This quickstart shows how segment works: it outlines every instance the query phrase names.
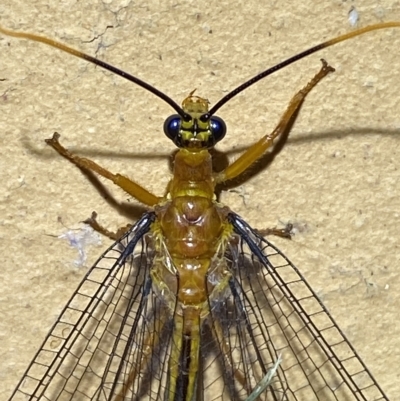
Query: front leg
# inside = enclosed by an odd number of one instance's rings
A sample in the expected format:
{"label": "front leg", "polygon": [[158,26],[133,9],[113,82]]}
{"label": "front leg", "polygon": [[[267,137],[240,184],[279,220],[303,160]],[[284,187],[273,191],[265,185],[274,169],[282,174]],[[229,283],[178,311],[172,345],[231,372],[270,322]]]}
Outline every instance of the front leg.
{"label": "front leg", "polygon": [[52,147],[62,156],[74,164],[81,169],[92,171],[105,178],[110,180],[138,201],[146,205],[151,207],[159,203],[163,199],[151,193],[141,186],[128,178],[120,174],[114,174],[89,159],[74,155],[61,145],[59,141],[60,136],[58,133],[54,133],[52,139],[46,139],[45,142]]}
{"label": "front leg", "polygon": [[322,59],[322,67],[320,70],[306,86],[293,96],[287,108],[277,126],[273,132],[264,136],[249,148],[236,160],[223,171],[215,175],[215,182],[219,184],[235,178],[244,172],[259,158],[265,153],[267,149],[271,147],[275,138],[282,134],[290,123],[292,118],[298,110],[308,93],[328,74],[335,71],[333,67],[329,66],[326,61]]}

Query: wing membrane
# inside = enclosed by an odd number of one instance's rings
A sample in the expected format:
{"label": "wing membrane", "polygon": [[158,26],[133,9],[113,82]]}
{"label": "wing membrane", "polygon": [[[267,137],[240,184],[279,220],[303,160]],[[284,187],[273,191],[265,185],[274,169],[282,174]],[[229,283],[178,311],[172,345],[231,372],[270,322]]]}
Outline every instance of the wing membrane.
{"label": "wing membrane", "polygon": [[[233,212],[228,219],[237,233],[215,257],[215,270],[207,275],[205,286],[210,285],[208,309],[200,322],[199,338],[186,338],[184,342],[189,349],[193,341],[200,340],[200,360],[196,383],[196,401],[245,401],[272,368],[277,369],[258,399],[268,401],[379,401],[388,400],[337,325],[295,266],[277,249],[253,230]],[[168,390],[171,383],[170,369],[174,359],[171,355],[179,349],[172,335],[179,308],[163,295],[163,283],[152,283],[151,274],[154,260],[163,261],[163,255],[156,255],[149,230],[156,217],[154,213],[147,213],[125,236],[106,251],[90,270],[54,325],[9,401],[137,401],[141,400],[186,401],[184,382],[177,383],[176,392],[172,397]],[[185,380],[185,373],[180,369],[180,380]]]}
{"label": "wing membrane", "polygon": [[[253,355],[257,349],[263,358],[253,358],[257,363],[271,365],[281,355],[282,361],[273,380],[273,384],[267,389],[265,396],[268,400],[302,400],[312,401],[349,400],[378,401],[387,399],[367,368],[312,289],[298,270],[282,253],[248,226],[238,215],[230,214],[230,220],[240,237],[240,244],[233,259],[236,272],[235,286],[239,297],[235,307],[242,310],[251,329],[243,334],[243,325],[233,328],[231,336],[236,337],[239,330]],[[263,377],[256,376],[258,381]],[[239,360],[243,365],[245,360]]]}
{"label": "wing membrane", "polygon": [[[151,313],[147,295],[146,281],[151,263],[144,239],[144,236],[155,216],[149,212],[136,224],[134,228],[105,252],[90,270],[64,309],[28,368],[10,400],[38,400],[59,401],[112,400],[112,394],[120,391],[126,370],[133,364],[132,357],[141,359],[141,353],[136,347],[143,342],[144,332],[152,332],[154,324]],[[131,333],[137,333],[134,338]]]}

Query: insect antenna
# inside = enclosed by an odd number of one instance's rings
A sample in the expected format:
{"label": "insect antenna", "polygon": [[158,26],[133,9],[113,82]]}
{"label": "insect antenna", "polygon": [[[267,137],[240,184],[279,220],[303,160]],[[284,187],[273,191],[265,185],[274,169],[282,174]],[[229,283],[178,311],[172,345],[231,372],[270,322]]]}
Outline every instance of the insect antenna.
{"label": "insect antenna", "polygon": [[23,38],[49,45],[63,51],[94,64],[132,82],[155,95],[163,100],[173,108],[185,121],[189,121],[191,119],[175,101],[165,94],[151,85],[134,76],[119,69],[103,61],[72,48],[52,39],[38,35],[29,33],[12,31],[0,26],[0,32],[6,35],[19,38]]}
{"label": "insect antenna", "polygon": [[208,113],[204,114],[201,118],[202,121],[206,121],[218,110],[231,99],[246,89],[262,79],[287,66],[318,51],[344,41],[363,34],[369,32],[381,29],[400,27],[400,22],[387,22],[385,23],[379,23],[355,30],[355,31],[341,35],[312,47],[273,66],[253,77],[230,92],[221,99],[210,109]]}
{"label": "insect antenna", "polygon": [[[287,66],[318,51],[354,37],[361,35],[365,33],[381,29],[385,29],[393,27],[400,27],[400,22],[387,22],[371,25],[337,37],[324,42],[312,47],[273,66],[253,77],[230,92],[221,99],[206,113],[201,116],[200,120],[204,122],[209,120],[212,115],[231,99],[246,89],[262,79]],[[29,33],[12,31],[0,26],[0,32],[9,36],[28,39],[46,44],[66,52],[77,57],[85,60],[111,72],[134,83],[163,100],[168,104],[181,116],[184,121],[190,121],[191,117],[172,99],[164,93],[144,81],[109,64],[54,40],[38,35]]]}

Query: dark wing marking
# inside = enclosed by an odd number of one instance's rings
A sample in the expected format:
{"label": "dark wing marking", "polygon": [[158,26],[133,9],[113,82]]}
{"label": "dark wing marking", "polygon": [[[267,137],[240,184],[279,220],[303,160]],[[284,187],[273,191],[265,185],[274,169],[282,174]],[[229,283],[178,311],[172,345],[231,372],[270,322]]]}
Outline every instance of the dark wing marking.
{"label": "dark wing marking", "polygon": [[[254,230],[238,216],[231,212],[229,219],[239,237],[237,242],[232,242],[230,254],[233,275],[230,298],[234,305],[230,310],[231,316],[224,317],[220,307],[218,318],[225,327],[225,341],[229,341],[232,349],[230,375],[235,376],[235,371],[241,371],[251,389],[265,376],[265,370],[272,366],[281,354],[282,361],[270,386],[260,399],[270,400],[325,401],[380,401],[388,399],[318,297],[295,266],[277,249]],[[250,391],[244,388],[236,380],[234,387],[240,394]],[[239,399],[246,399],[242,394]]]}
{"label": "dark wing marking", "polygon": [[[200,330],[200,359],[196,382],[196,401],[244,401],[281,355],[282,361],[272,379],[272,384],[260,395],[259,400],[279,401],[388,401],[368,370],[315,294],[298,271],[285,256],[266,240],[261,237],[235,214],[230,214],[229,219],[237,234],[213,259],[216,270],[208,272],[206,285],[217,290],[209,293],[209,301]],[[151,270],[153,263],[160,263],[165,255],[155,255],[151,233],[146,236],[155,217],[154,213],[148,213],[122,238],[106,251],[90,270],[54,325],[9,401],[108,401],[169,400],[169,366],[171,362],[172,338],[175,312],[170,298],[163,298],[161,283],[152,283]],[[188,401],[178,391],[173,397],[174,401]],[[187,344],[198,339],[190,338]]]}
{"label": "dark wing marking", "polygon": [[[90,270],[64,309],[29,366],[18,386],[12,395],[10,401],[22,400],[43,401],[63,401],[114,400],[132,399],[132,388],[146,395],[145,400],[160,398],[156,393],[165,392],[165,383],[159,382],[153,385],[145,376],[161,365],[165,367],[166,351],[159,345],[151,344],[157,341],[171,320],[160,300],[151,290],[151,281],[149,273],[154,253],[146,241],[146,236],[155,217],[155,213],[147,213],[136,223],[134,227],[104,253]],[[150,359],[145,354],[144,345],[147,340],[148,346],[154,349]],[[159,325],[160,317],[154,311],[162,315],[163,325]]]}

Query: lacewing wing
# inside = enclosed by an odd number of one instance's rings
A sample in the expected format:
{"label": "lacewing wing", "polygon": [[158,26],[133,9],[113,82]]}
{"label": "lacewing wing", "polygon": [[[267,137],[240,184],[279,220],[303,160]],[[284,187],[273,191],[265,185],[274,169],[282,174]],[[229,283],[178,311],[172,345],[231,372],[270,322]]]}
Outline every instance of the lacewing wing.
{"label": "lacewing wing", "polygon": [[53,345],[54,345],[54,344],[53,343]]}

